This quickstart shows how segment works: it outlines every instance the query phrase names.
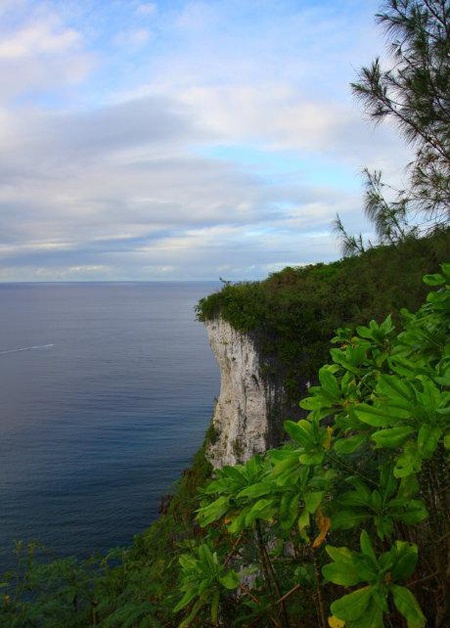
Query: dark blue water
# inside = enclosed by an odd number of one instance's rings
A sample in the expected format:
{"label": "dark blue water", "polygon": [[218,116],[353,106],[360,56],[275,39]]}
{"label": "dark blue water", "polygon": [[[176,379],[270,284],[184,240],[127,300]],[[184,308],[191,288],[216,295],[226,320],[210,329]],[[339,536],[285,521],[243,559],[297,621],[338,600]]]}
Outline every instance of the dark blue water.
{"label": "dark blue water", "polygon": [[200,283],[125,283],[114,284],[0,284],[0,572],[11,565],[11,550],[15,539],[38,539],[58,555],[76,554],[80,556],[128,543],[157,517],[160,499],[189,464],[200,444],[210,420],[219,385],[219,372],[203,326],[195,321],[194,307],[198,299],[214,290],[217,285]]}

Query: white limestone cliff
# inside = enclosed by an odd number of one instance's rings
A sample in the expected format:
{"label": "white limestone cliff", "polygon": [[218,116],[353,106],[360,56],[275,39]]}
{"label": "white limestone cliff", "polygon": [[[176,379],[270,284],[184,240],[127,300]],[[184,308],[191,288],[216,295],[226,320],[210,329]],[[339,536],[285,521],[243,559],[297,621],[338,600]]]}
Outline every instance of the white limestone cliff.
{"label": "white limestone cliff", "polygon": [[280,387],[268,378],[264,371],[262,361],[254,341],[250,337],[235,330],[229,323],[219,318],[206,323],[209,341],[219,365],[221,374],[221,387],[212,422],[211,438],[207,450],[207,457],[215,468],[244,462],[256,453],[264,452],[268,448],[275,445],[274,438],[274,415],[280,407],[284,394]]}

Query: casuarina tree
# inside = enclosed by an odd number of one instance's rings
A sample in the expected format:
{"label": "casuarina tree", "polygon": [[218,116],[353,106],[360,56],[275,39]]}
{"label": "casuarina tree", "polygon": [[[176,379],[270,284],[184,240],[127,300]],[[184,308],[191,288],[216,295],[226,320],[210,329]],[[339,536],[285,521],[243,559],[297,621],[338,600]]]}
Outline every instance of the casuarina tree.
{"label": "casuarina tree", "polygon": [[[424,235],[437,228],[447,227],[450,216],[450,0],[386,0],[376,18],[386,31],[388,44],[388,63],[377,58],[370,66],[361,68],[358,81],[352,84],[352,91],[362,103],[365,111],[373,121],[392,120],[414,151],[414,158],[407,167],[407,184],[404,190],[394,189],[383,181],[381,172],[364,170],[366,186],[365,212],[374,227],[379,243],[392,243],[410,236]],[[334,226],[342,241],[344,254],[355,253],[365,248],[362,238],[347,235],[338,215]]]}

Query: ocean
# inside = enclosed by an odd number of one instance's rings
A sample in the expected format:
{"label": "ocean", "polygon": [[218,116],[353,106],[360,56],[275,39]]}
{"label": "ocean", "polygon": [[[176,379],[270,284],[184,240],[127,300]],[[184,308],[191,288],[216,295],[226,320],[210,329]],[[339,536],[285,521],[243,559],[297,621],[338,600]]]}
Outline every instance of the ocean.
{"label": "ocean", "polygon": [[157,517],[161,497],[170,490],[199,447],[210,421],[220,382],[218,366],[208,344],[206,329],[195,320],[194,306],[199,299],[220,287],[216,282],[150,283],[92,283],[0,284],[0,572],[12,567],[14,540],[38,540],[55,556],[75,555],[81,557],[131,543],[134,534],[141,532]]}

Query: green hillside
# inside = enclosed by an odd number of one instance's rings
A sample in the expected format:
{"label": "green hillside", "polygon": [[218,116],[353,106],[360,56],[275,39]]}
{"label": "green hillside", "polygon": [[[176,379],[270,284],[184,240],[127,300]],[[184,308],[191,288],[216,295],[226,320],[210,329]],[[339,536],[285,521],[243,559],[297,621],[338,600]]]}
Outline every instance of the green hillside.
{"label": "green hillside", "polygon": [[397,321],[401,308],[416,309],[426,295],[426,288],[421,280],[423,275],[434,271],[450,257],[450,229],[440,229],[432,236],[422,239],[409,238],[394,245],[373,248],[358,256],[345,258],[333,263],[285,269],[260,282],[233,284],[225,284],[221,291],[201,300],[197,308],[199,320],[205,321],[221,316],[236,329],[249,334],[253,337],[272,375],[281,379],[288,390],[291,402],[286,412],[295,412],[298,400],[306,391],[306,382],[316,382],[319,367],[328,360],[330,340],[338,327],[366,324],[372,319],[382,321],[390,312]]}

